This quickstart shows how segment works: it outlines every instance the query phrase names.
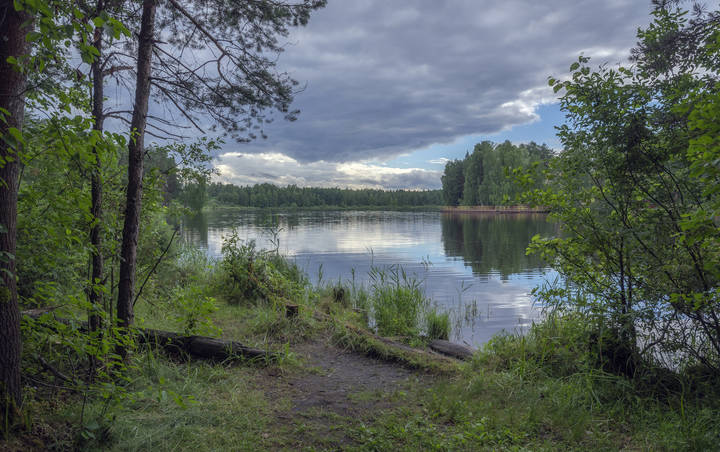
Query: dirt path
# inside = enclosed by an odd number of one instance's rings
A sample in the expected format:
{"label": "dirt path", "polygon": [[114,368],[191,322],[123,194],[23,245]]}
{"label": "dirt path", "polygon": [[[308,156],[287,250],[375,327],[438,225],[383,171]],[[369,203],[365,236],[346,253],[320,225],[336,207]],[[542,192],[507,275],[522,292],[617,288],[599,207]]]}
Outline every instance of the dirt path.
{"label": "dirt path", "polygon": [[383,411],[407,403],[403,398],[405,391],[428,383],[431,377],[420,372],[410,370],[396,364],[390,364],[356,353],[340,349],[322,342],[313,342],[295,346],[294,351],[305,361],[306,371],[286,375],[274,375],[272,369],[268,370],[260,384],[266,388],[266,395],[278,405],[275,416],[278,423],[284,424],[295,431],[297,443],[292,446],[301,449],[306,446],[323,446],[330,450],[354,444],[352,429],[363,422],[370,422]]}

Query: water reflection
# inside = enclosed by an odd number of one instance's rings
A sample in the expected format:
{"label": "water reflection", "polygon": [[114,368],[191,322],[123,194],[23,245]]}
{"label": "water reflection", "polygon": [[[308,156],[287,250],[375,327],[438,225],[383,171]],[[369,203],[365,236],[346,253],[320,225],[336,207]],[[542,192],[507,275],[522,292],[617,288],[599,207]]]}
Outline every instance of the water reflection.
{"label": "water reflection", "polygon": [[512,331],[528,327],[539,313],[533,306],[530,291],[544,280],[543,274],[548,271],[537,257],[525,255],[525,248],[534,234],[552,235],[554,228],[542,215],[503,215],[491,216],[444,214],[437,212],[385,212],[335,211],[251,212],[217,211],[185,219],[182,229],[186,240],[206,249],[210,255],[219,257],[223,238],[236,229],[242,238],[257,240],[259,247],[271,247],[271,231],[275,232],[280,242],[280,250],[299,264],[315,282],[321,273],[324,281],[350,281],[354,272],[356,284],[368,283],[369,266],[400,264],[411,275],[422,281],[427,294],[439,308],[450,312],[454,326],[452,334],[454,340],[475,345],[485,342],[494,334],[504,329]]}
{"label": "water reflection", "polygon": [[509,215],[487,214],[442,214],[442,237],[445,254],[451,257],[462,258],[465,263],[471,267],[474,274],[481,277],[498,273],[503,280],[508,280],[511,274],[532,274],[542,270],[545,266],[541,258],[534,255],[525,255],[530,238],[537,234],[545,236],[553,235],[555,231],[554,224],[545,221],[545,215],[533,214],[515,214]]}

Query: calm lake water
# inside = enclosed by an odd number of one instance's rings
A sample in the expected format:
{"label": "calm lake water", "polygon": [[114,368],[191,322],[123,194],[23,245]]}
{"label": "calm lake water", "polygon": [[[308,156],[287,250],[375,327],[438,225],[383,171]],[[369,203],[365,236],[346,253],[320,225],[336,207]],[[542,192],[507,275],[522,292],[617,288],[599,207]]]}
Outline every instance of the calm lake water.
{"label": "calm lake water", "polygon": [[502,330],[512,331],[525,330],[539,315],[539,309],[534,305],[530,290],[555,276],[538,257],[525,255],[525,249],[534,234],[552,235],[556,228],[544,215],[516,214],[510,215],[445,214],[438,212],[314,211],[262,212],[213,211],[183,221],[183,235],[189,242],[206,249],[211,256],[220,257],[223,238],[235,228],[243,238],[256,240],[259,248],[274,248],[270,224],[277,223],[280,251],[300,265],[315,283],[322,273],[322,282],[351,281],[354,273],[356,284],[368,284],[370,266],[401,265],[407,273],[421,281],[427,295],[438,308],[449,312],[452,320],[451,340],[478,346]]}

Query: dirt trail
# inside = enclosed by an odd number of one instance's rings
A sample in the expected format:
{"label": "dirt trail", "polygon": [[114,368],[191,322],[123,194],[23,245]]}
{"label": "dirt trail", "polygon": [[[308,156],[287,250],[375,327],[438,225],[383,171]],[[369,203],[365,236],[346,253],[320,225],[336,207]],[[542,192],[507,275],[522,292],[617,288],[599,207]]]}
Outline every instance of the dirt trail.
{"label": "dirt trail", "polygon": [[365,421],[370,421],[384,410],[400,405],[406,405],[407,400],[400,400],[398,394],[409,387],[427,383],[432,378],[421,372],[413,371],[396,364],[391,364],[357,353],[340,349],[322,342],[314,342],[295,346],[293,351],[301,356],[306,366],[307,371],[288,375],[275,375],[270,368],[261,385],[266,388],[266,395],[271,399],[284,402],[277,405],[286,407],[275,413],[278,422],[287,424],[298,431],[298,448],[311,444],[324,444],[331,449],[354,443],[346,427]]}

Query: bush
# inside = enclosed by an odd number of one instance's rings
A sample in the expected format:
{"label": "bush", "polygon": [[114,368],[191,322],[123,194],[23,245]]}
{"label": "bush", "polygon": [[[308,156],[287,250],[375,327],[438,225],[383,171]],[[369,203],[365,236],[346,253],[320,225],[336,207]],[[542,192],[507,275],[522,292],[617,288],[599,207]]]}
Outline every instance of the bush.
{"label": "bush", "polygon": [[199,285],[190,285],[186,287],[178,287],[173,298],[174,306],[174,316],[176,324],[179,326],[185,335],[196,335],[219,336],[221,331],[212,321],[208,316],[217,310],[214,299],[205,295],[203,288]]}
{"label": "bush", "polygon": [[231,304],[267,302],[277,302],[284,298],[295,300],[304,296],[305,290],[308,284],[308,280],[299,267],[274,251],[257,250],[255,240],[245,242],[240,238],[235,230],[231,235],[224,240],[222,248],[223,257],[218,266],[214,284],[219,295]]}

